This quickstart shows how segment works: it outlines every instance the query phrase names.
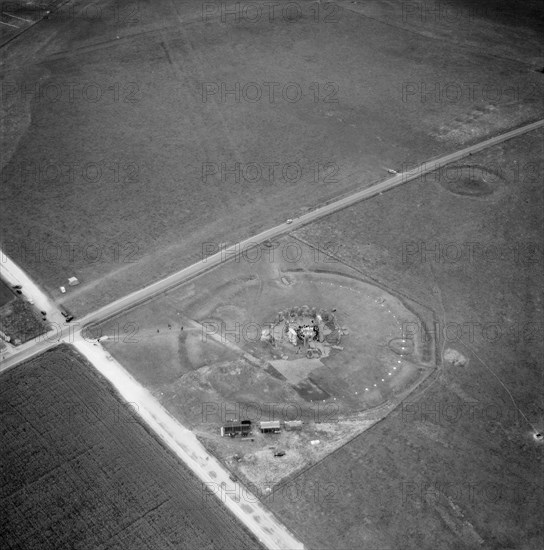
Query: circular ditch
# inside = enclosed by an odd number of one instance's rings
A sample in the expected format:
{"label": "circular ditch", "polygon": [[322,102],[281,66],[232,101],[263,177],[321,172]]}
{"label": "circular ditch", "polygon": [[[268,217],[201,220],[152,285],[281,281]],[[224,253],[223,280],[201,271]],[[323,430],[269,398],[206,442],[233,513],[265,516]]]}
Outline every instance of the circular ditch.
{"label": "circular ditch", "polygon": [[446,190],[456,195],[469,198],[488,198],[504,188],[504,180],[499,174],[485,167],[476,165],[457,165],[445,167],[441,172],[440,185]]}

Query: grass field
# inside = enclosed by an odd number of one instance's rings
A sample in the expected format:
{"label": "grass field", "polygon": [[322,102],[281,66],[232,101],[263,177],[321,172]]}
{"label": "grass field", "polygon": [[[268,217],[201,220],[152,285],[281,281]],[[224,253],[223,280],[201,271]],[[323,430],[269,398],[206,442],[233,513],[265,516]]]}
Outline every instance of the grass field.
{"label": "grass field", "polygon": [[[432,326],[433,312],[404,296],[391,294],[387,287],[377,285],[325,252],[327,241],[314,248],[299,240],[283,238],[273,243],[274,249],[264,247],[240,252],[235,259],[176,289],[90,329],[89,336],[104,337],[103,345],[122,364],[178,419],[197,433],[204,445],[225,462],[242,479],[260,487],[273,486],[296,471],[318,461],[388,413],[400,399],[432,373],[436,367],[435,346],[432,336],[423,337],[416,330],[410,340],[414,349],[400,356],[391,347],[410,326]],[[339,331],[332,332],[318,359],[307,359],[302,346],[296,347],[279,335],[275,346],[261,339],[261,333],[279,313],[304,305],[334,313]],[[302,432],[263,437],[259,433],[258,420],[304,420]],[[220,437],[219,428],[232,418],[254,420],[252,442]],[[271,445],[288,449],[287,458],[278,461],[267,448]],[[240,460],[232,462],[232,455],[238,455]]]}
{"label": "grass field", "polygon": [[[542,80],[534,53],[538,26],[529,17],[519,29],[504,18],[475,22],[476,39],[494,44],[486,52],[470,42],[451,38],[451,21],[422,25],[416,20],[402,21],[404,3],[386,6],[381,14],[357,4],[342,3],[332,19],[327,8],[315,19],[316,2],[300,2],[300,15],[257,22],[222,20],[220,13],[203,19],[203,2],[137,2],[138,12],[129,18],[131,3],[122,3],[123,21],[113,16],[111,2],[98,2],[104,16],[93,18],[82,5],[73,17],[54,16],[29,31],[32,41],[5,49],[6,87],[3,124],[6,149],[2,174],[5,199],[1,213],[2,247],[34,277],[78,315],[200,259],[202,243],[240,240],[343,193],[385,178],[389,167],[395,169],[447,152],[542,115]],[[501,45],[497,32],[510,35],[513,46],[509,57],[499,58]],[[70,276],[77,276],[82,284],[62,296],[57,288]],[[274,177],[265,166],[276,163]],[[271,92],[263,83],[278,83]],[[469,96],[465,83],[474,83]],[[231,172],[238,162],[241,174]],[[290,3],[281,1],[279,13]]]}
{"label": "grass field", "polygon": [[[471,157],[473,164],[500,172],[505,180],[495,179],[499,193],[478,198],[456,195],[444,188],[445,179],[435,174],[338,213],[295,232],[314,244],[325,238],[338,240],[337,255],[361,271],[405,292],[438,313],[438,347],[453,348],[470,359],[464,368],[445,363],[439,377],[411,395],[393,414],[288,483],[297,484],[305,498],[295,499],[278,491],[268,505],[312,548],[335,550],[365,546],[378,549],[482,549],[535,550],[543,545],[544,526],[540,512],[544,504],[543,445],[533,440],[533,433],[544,430],[544,403],[542,396],[543,327],[542,278],[543,254],[541,232],[544,223],[541,152],[543,132],[535,132]],[[311,488],[326,484],[329,490],[316,499]],[[470,256],[464,243],[475,243]],[[522,167],[515,178],[512,167]],[[512,394],[514,403],[501,381]]]}
{"label": "grass field", "polygon": [[[281,239],[278,262],[245,258],[225,264],[103,324],[104,346],[170,413],[188,426],[241,480],[256,484],[255,493],[309,550],[539,550],[544,547],[544,441],[543,375],[544,349],[543,130],[498,145],[310,224]],[[78,316],[193,263],[224,242],[230,244],[415,165],[544,117],[543,2],[535,0],[430,1],[340,0],[335,3],[279,0],[275,18],[265,13],[258,21],[222,14],[224,4],[189,0],[97,0],[54,14],[3,47],[0,113],[0,247],[61,305]],[[220,502],[203,498],[202,484],[139,420],[93,367],[64,345],[0,375],[0,546],[22,549],[252,549],[260,546]],[[345,330],[341,346],[313,363],[253,339],[255,332],[281,309],[302,305],[333,308]],[[242,416],[239,405],[254,403],[265,421],[294,415],[306,421],[301,431],[246,438],[219,438],[219,426]],[[3,306],[5,328],[38,322],[30,305],[18,299]],[[415,353],[398,355],[400,324],[411,330]],[[303,252],[301,262],[283,256],[293,242]],[[228,336],[206,333],[199,323],[228,329]],[[59,293],[69,276],[77,276],[81,284]],[[234,0],[228,8],[246,9]]]}
{"label": "grass field", "polygon": [[67,346],[61,346],[3,374],[0,386],[0,427],[2,444],[0,448],[0,536],[3,548],[18,549],[167,549],[257,549],[261,547],[220,502],[203,499],[202,483],[150,433],[136,417],[130,404],[121,402],[112,389],[89,365]]}

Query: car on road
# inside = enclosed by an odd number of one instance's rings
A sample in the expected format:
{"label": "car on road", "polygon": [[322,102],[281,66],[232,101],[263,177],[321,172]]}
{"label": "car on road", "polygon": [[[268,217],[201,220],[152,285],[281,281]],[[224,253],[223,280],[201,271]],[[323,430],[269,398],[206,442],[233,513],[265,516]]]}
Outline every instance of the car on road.
{"label": "car on road", "polygon": [[286,222],[287,224],[291,224],[293,221],[293,219],[287,219]]}
{"label": "car on road", "polygon": [[230,474],[229,477],[230,480],[237,483],[238,479],[234,474]]}

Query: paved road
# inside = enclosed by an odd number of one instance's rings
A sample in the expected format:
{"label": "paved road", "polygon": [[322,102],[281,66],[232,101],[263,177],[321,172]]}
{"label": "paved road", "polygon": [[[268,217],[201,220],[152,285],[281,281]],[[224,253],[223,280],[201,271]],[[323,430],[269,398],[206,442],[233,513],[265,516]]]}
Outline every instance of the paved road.
{"label": "paved road", "polygon": [[0,363],[0,373],[44,352],[62,342],[73,344],[89,361],[116,389],[127,402],[133,404],[138,415],[153,431],[199,478],[209,492],[202,492],[203,498],[218,499],[270,550],[303,550],[304,547],[276,517],[260,503],[258,496],[254,495],[239,482],[232,482],[229,478],[230,472],[203,448],[193,433],[171,416],[146,388],[142,386],[97,342],[81,336],[83,325],[79,322],[65,323],[59,309],[22,269],[0,251],[0,274],[11,284],[21,284],[26,298],[32,298],[37,306],[47,311],[49,316],[56,319],[55,329],[19,346],[11,348],[11,355]]}
{"label": "paved road", "polygon": [[[202,261],[120,299],[88,315],[71,325],[59,325],[57,330],[18,347],[16,352],[0,364],[0,372],[16,365],[56,345],[60,341],[73,343],[127,400],[139,401],[142,405],[140,416],[185,462],[205,483],[228,482],[228,472],[220,464],[212,460],[190,431],[186,429],[168,414],[166,410],[116,362],[108,358],[107,352],[98,344],[83,339],[81,331],[85,326],[102,321],[203,273],[208,270],[221,264],[234,253],[256,246],[266,240],[274,238],[351,205],[406,183],[440,167],[517,136],[544,126],[544,119],[456,152],[428,162],[412,170],[395,176],[361,191],[335,201],[297,218],[290,224],[284,223],[208,257]],[[275,517],[258,503],[256,498],[247,493],[247,497],[239,502],[227,494],[222,500],[257,537],[271,550],[304,548]],[[60,311],[37,285],[5,255],[1,255],[2,259],[1,269],[11,283],[27,286],[36,304],[46,305],[50,316],[60,316]]]}
{"label": "paved road", "polygon": [[13,349],[13,355],[0,363],[0,373],[56,346],[61,342],[73,344],[89,361],[115,388],[128,403],[134,404],[134,409],[140,417],[176,454],[199,478],[208,491],[203,493],[203,498],[218,498],[269,550],[303,550],[304,547],[276,517],[260,503],[259,498],[238,482],[233,483],[229,478],[230,472],[203,448],[193,433],[171,416],[146,388],[141,385],[97,342],[81,336],[83,325],[76,321],[66,324],[58,309],[41,289],[10,259],[3,255],[0,264],[1,273],[10,283],[23,285],[23,290],[34,299],[36,304],[47,308],[50,315],[60,317],[62,324],[57,324],[54,330]]}
{"label": "paved road", "polygon": [[208,490],[209,494],[203,492],[203,498],[220,498],[224,505],[248,528],[252,531],[267,548],[275,550],[303,550],[304,546],[278,521],[274,515],[261,504],[257,496],[253,495],[238,482],[232,482],[229,478],[229,471],[205,450],[194,434],[175,419],[160,405],[147,389],[142,386],[98,344],[90,343],[77,336],[74,345],[117,390],[161,440],[197,475]]}
{"label": "paved road", "polygon": [[23,298],[33,302],[37,309],[41,310],[46,312],[49,321],[63,325],[65,320],[55,302],[49,298],[35,282],[14,262],[8,257],[0,251],[0,273],[3,279],[10,285],[21,285]]}
{"label": "paved road", "polygon": [[[68,14],[67,5],[71,0],[40,0],[23,2],[16,0],[6,0],[1,2],[0,9],[0,48],[16,38],[36,24],[43,20],[48,18],[50,14],[55,18],[62,14],[65,18]],[[60,11],[66,8],[65,12]]]}
{"label": "paved road", "polygon": [[244,251],[263,242],[277,237],[365,199],[378,195],[446,165],[500,143],[536,129],[544,127],[544,120],[540,120],[455,152],[427,162],[409,171],[394,176],[384,181],[340,199],[294,219],[290,224],[284,223],[224,249],[180,271],[111,303],[89,314],[80,320],[81,324],[86,325],[102,321],[201,274],[233,257],[236,252]]}
{"label": "paved road", "polygon": [[[49,298],[30,279],[20,268],[0,251],[2,261],[0,268],[3,272],[13,272],[8,280],[12,284],[21,284],[30,288],[32,296],[36,303],[48,305],[48,312],[51,319],[58,319],[59,323],[57,330],[51,333],[48,342],[42,337],[29,342],[18,348],[19,353],[9,358],[9,366],[12,366],[54,345],[58,338],[65,339],[72,330],[72,335],[86,326],[103,321],[189,280],[225,262],[235,254],[286,233],[363,200],[387,191],[439,168],[507,140],[539,128],[544,127],[544,120],[539,120],[482,142],[427,162],[409,171],[396,175],[370,187],[337,200],[293,220],[290,224],[284,223],[231,246],[167,277],[113,302],[73,322],[71,329],[66,326],[58,310],[54,314]],[[35,344],[41,348],[39,352],[31,352]],[[0,373],[8,366],[0,362]]]}
{"label": "paved road", "polygon": [[9,346],[7,350],[2,353],[0,364],[0,372],[8,369],[41,353],[47,349],[56,345],[63,339],[73,337],[74,328],[67,325],[58,307],[28,275],[14,262],[0,250],[0,275],[10,285],[21,285],[23,298],[32,301],[36,308],[46,312],[48,321],[54,329],[49,332],[18,346]]}
{"label": "paved road", "polygon": [[[64,342],[73,344],[76,348],[116,389],[125,401],[130,404],[140,417],[167,446],[197,475],[203,484],[203,498],[218,498],[260,541],[269,550],[301,550],[305,548],[276,517],[260,503],[258,496],[253,494],[239,482],[232,482],[229,477],[230,472],[204,448],[193,433],[172,417],[154,397],[140,384],[98,343],[82,337],[80,328],[69,326],[63,328],[61,336],[51,334],[40,341],[36,339],[32,345],[19,352],[0,365],[0,372],[12,367],[59,344],[57,337]],[[210,494],[204,492],[205,486]]]}

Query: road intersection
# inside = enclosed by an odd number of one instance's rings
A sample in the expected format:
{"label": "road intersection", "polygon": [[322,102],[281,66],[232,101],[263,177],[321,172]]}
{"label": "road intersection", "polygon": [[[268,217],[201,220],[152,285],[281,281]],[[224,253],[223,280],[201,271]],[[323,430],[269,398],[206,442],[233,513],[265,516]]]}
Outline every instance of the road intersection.
{"label": "road intersection", "polygon": [[223,484],[230,487],[234,484],[229,479],[229,472],[205,450],[193,434],[172,417],[133,377],[102,348],[99,342],[86,336],[84,329],[117,315],[220,265],[231,258],[241,250],[247,250],[358,202],[378,195],[446,165],[497,144],[544,126],[544,120],[540,120],[447,155],[429,161],[409,171],[397,174],[390,178],[325,205],[294,219],[262,232],[248,239],[225,248],[180,271],[117,300],[71,323],[66,323],[60,309],[30,277],[8,257],[0,252],[1,261],[0,266],[1,275],[10,285],[21,284],[26,299],[33,300],[38,309],[46,311],[52,328],[49,332],[19,346],[9,348],[0,364],[0,373],[62,343],[72,344],[104,376],[108,379],[127,402],[137,404],[136,412],[161,440],[173,450],[225,504],[269,549],[295,550],[304,547],[268,510],[263,507],[255,496],[245,491],[246,498],[240,500],[235,481],[233,489],[223,495]]}

